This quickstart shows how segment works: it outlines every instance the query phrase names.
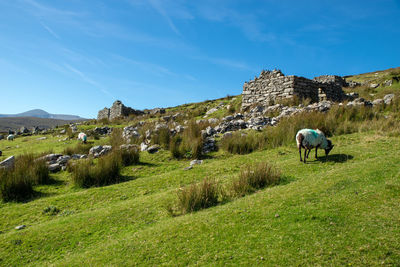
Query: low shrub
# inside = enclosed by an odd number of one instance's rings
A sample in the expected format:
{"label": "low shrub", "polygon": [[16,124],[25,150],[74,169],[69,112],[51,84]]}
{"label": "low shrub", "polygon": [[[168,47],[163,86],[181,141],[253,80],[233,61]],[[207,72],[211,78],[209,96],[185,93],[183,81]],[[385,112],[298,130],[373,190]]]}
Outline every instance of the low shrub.
{"label": "low shrub", "polygon": [[77,145],[67,147],[63,150],[63,154],[65,155],[82,154],[88,154],[90,149],[92,146],[93,145],[88,143],[86,144],[80,143],[76,144]]}
{"label": "low shrub", "polygon": [[114,153],[119,153],[120,158],[122,166],[127,166],[139,163],[140,157],[140,155],[139,148],[135,146],[128,149],[123,149],[119,150],[116,152]]}
{"label": "low shrub", "polygon": [[257,163],[255,164],[247,165],[240,171],[239,178],[232,183],[232,191],[233,195],[238,196],[243,196],[254,192],[265,187],[279,184],[281,178],[280,172],[276,169],[266,162]]}
{"label": "low shrub", "polygon": [[252,152],[260,147],[262,147],[263,141],[265,141],[262,135],[252,132],[248,134],[244,134],[240,132],[236,132],[231,135],[233,136],[225,137],[220,141],[220,146],[226,151],[233,154],[247,154]]}
{"label": "low shrub", "polygon": [[69,165],[69,170],[72,174],[72,181],[76,186],[86,188],[94,186],[103,186],[119,182],[120,178],[121,165],[121,155],[114,152],[99,158],[97,164],[94,164],[93,160],[89,159],[85,160],[81,160],[73,165]]}
{"label": "low shrub", "polygon": [[3,201],[21,201],[30,198],[33,194],[33,185],[44,184],[49,183],[50,178],[48,168],[45,161],[41,159],[35,159],[35,156],[32,154],[27,154],[19,156],[15,159],[15,166],[11,169],[0,169],[0,196]]}
{"label": "low shrub", "polygon": [[199,184],[193,184],[184,188],[181,188],[178,192],[178,204],[179,208],[183,214],[192,212],[207,208],[213,206],[217,205],[219,201],[220,192],[220,188],[218,184],[213,180],[205,179]]}
{"label": "low shrub", "polygon": [[125,140],[122,135],[122,131],[124,131],[120,128],[113,128],[112,132],[109,138],[110,145],[114,148],[118,148],[123,144],[125,144]]}
{"label": "low shrub", "polygon": [[152,135],[152,140],[150,141],[154,144],[158,144],[165,149],[169,149],[170,142],[171,136],[169,128],[162,128]]}

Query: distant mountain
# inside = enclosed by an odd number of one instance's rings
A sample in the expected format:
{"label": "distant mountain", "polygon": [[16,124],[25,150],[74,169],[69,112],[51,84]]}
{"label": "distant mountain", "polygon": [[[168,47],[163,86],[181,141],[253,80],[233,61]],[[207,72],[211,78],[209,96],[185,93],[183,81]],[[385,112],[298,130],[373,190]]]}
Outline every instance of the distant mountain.
{"label": "distant mountain", "polygon": [[30,130],[34,127],[38,127],[41,129],[46,129],[71,123],[72,122],[77,122],[82,121],[82,119],[78,120],[65,120],[48,118],[28,117],[0,117],[0,133],[8,132],[8,130],[18,131],[22,126],[26,127]]}
{"label": "distant mountain", "polygon": [[84,120],[84,118],[75,115],[55,114],[51,114],[43,110],[39,109],[36,109],[32,110],[17,114],[0,114],[0,117],[26,117],[45,118],[50,119],[69,120]]}

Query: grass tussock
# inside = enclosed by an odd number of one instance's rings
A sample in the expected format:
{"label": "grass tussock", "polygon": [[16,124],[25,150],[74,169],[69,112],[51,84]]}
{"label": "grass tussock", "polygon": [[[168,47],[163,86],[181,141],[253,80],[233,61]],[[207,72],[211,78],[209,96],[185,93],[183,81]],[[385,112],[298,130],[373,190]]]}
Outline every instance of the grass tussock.
{"label": "grass tussock", "polygon": [[165,149],[168,150],[169,148],[171,138],[171,134],[169,128],[160,128],[156,133],[152,135],[152,140],[150,141],[154,144],[158,144]]}
{"label": "grass tussock", "polygon": [[140,152],[138,147],[136,146],[131,147],[126,149],[121,149],[113,153],[118,153],[120,157],[122,166],[129,166],[134,164],[138,164],[140,160]]}
{"label": "grass tussock", "polygon": [[173,157],[178,159],[183,158],[200,159],[203,154],[202,149],[203,151],[203,138],[201,132],[202,129],[206,127],[205,125],[201,125],[197,124],[194,120],[191,120],[182,135],[177,135],[171,138],[169,144],[169,149]]}
{"label": "grass tussock", "polygon": [[48,168],[45,161],[40,159],[35,159],[35,156],[32,154],[26,154],[20,156],[16,158],[14,167],[10,169],[0,169],[0,197],[4,202],[13,201],[21,201],[31,198],[34,192],[33,189],[33,185],[45,184],[49,183],[50,178]]}
{"label": "grass tussock", "polygon": [[264,146],[266,140],[265,135],[258,133],[254,132],[250,132],[247,134],[239,132],[236,132],[231,135],[223,138],[220,143],[220,147],[226,151],[233,154],[241,154],[241,155],[250,153],[259,148]]}
{"label": "grass tussock", "polygon": [[281,179],[281,175],[279,171],[267,162],[262,162],[253,164],[243,167],[239,175],[239,178],[232,183],[232,192],[234,196],[238,196],[240,197],[248,194],[253,193],[258,190],[266,187],[275,185],[279,184]]}
{"label": "grass tussock", "polygon": [[217,205],[219,201],[219,197],[221,193],[221,188],[214,180],[210,180],[206,178],[201,183],[197,184],[193,184],[185,188],[181,188],[178,192],[178,204],[180,211],[184,214],[197,211],[203,209],[211,207]]}
{"label": "grass tussock", "polygon": [[82,154],[88,154],[90,149],[92,146],[92,144],[88,143],[85,144],[81,143],[75,144],[77,145],[67,147],[63,150],[63,154],[65,155]]}
{"label": "grass tussock", "polygon": [[111,153],[98,159],[96,165],[92,159],[82,160],[74,164],[69,166],[68,170],[71,172],[72,180],[75,186],[85,188],[96,186],[103,186],[120,182],[120,172],[122,167],[121,156],[119,153]]}
{"label": "grass tussock", "polygon": [[113,128],[112,132],[109,138],[110,145],[114,148],[119,148],[123,143],[124,145],[126,140],[122,137],[122,131],[124,131],[120,128]]}

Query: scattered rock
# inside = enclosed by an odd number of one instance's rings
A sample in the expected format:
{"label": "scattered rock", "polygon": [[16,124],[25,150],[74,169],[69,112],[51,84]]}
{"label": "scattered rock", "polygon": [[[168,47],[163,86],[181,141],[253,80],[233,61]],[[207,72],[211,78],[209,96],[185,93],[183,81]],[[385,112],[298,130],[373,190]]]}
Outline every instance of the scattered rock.
{"label": "scattered rock", "polygon": [[373,83],[369,85],[369,87],[374,89],[379,87],[379,84],[377,84]]}
{"label": "scattered rock", "polygon": [[101,152],[103,150],[103,146],[99,145],[100,146],[95,146],[91,148],[90,147],[89,154],[92,155],[97,154]]}
{"label": "scattered rock", "polygon": [[4,168],[9,169],[14,167],[15,161],[15,157],[13,156],[11,156],[1,162],[0,163],[0,168]]}
{"label": "scattered rock", "polygon": [[189,166],[184,168],[184,170],[188,170],[193,169],[193,166],[191,165]]}
{"label": "scattered rock", "polygon": [[20,129],[20,133],[23,134],[29,133],[29,130],[24,126],[23,125]]}
{"label": "scattered rock", "polygon": [[382,99],[377,99],[375,100],[371,103],[375,106],[376,105],[380,105],[384,103],[384,100]]}
{"label": "scattered rock", "polygon": [[389,94],[385,95],[383,99],[385,104],[390,105],[393,100],[395,96],[394,94]]}
{"label": "scattered rock", "polygon": [[104,145],[102,149],[98,154],[98,156],[103,156],[107,154],[112,150],[112,146],[110,145]]}
{"label": "scattered rock", "polygon": [[111,134],[112,130],[110,127],[106,126],[102,127],[97,127],[92,131],[95,133],[101,135],[107,135]]}
{"label": "scattered rock", "polygon": [[27,225],[18,225],[20,226],[16,226],[15,229],[17,230],[21,230],[27,227],[25,226]]}
{"label": "scattered rock", "polygon": [[201,165],[203,162],[203,160],[193,160],[190,162],[190,166],[197,165]]}
{"label": "scattered rock", "polygon": [[158,151],[160,148],[160,146],[156,144],[151,146],[147,149],[147,152],[152,154],[158,152]]}
{"label": "scattered rock", "polygon": [[148,149],[148,145],[142,142],[140,146],[140,150],[142,151],[146,151]]}
{"label": "scattered rock", "polygon": [[48,167],[49,171],[52,172],[57,172],[61,170],[61,165],[58,163],[53,163],[55,164],[50,164]]}
{"label": "scattered rock", "polygon": [[40,141],[41,140],[46,140],[48,138],[46,137],[39,137],[41,138],[39,138],[35,139]]}

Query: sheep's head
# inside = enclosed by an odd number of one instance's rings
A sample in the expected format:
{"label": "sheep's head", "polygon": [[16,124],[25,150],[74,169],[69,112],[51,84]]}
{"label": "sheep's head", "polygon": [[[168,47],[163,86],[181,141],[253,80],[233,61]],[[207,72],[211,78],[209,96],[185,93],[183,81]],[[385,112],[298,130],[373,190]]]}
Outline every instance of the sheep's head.
{"label": "sheep's head", "polygon": [[332,140],[327,139],[327,142],[328,144],[326,149],[324,149],[325,151],[326,156],[327,156],[334,146],[331,141]]}

